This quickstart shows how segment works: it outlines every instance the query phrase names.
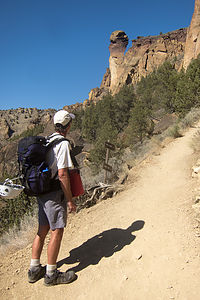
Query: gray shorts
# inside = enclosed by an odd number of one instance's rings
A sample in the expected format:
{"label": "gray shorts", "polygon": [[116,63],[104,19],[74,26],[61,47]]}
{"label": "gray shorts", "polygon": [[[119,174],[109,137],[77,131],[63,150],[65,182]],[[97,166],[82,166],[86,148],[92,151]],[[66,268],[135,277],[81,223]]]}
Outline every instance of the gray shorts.
{"label": "gray shorts", "polygon": [[52,230],[53,230],[66,227],[67,219],[67,202],[64,196],[64,194],[62,190],[58,190],[60,191],[56,191],[46,194],[37,197],[39,210],[38,215],[39,225],[49,225]]}

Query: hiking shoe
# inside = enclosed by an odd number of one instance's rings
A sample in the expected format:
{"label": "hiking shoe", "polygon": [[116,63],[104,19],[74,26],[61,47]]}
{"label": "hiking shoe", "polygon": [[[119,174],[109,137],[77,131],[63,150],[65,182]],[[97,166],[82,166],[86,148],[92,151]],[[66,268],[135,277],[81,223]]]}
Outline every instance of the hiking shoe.
{"label": "hiking shoe", "polygon": [[46,267],[42,267],[40,264],[39,266],[31,267],[33,268],[29,269],[28,274],[28,281],[29,283],[33,283],[44,277],[46,272]]}
{"label": "hiking shoe", "polygon": [[47,286],[51,286],[59,284],[65,284],[69,283],[73,281],[77,278],[77,276],[74,271],[61,272],[57,270],[55,270],[53,274],[54,275],[48,276],[46,273],[44,280],[44,285]]}

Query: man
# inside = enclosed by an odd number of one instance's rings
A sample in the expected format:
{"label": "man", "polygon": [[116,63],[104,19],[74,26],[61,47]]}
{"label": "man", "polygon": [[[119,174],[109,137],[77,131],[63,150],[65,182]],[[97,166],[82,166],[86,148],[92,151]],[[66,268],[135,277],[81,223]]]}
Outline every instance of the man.
{"label": "man", "polygon": [[[70,155],[69,144],[68,140],[64,140],[52,147],[47,154],[47,162],[52,172],[52,178],[55,178],[57,172],[61,188],[60,189],[38,197],[38,202],[39,210],[38,214],[39,224],[38,232],[34,240],[32,247],[32,257],[29,271],[28,272],[28,279],[30,283],[35,282],[44,276],[44,285],[49,286],[64,283],[69,283],[76,279],[76,275],[73,271],[63,272],[58,271],[56,263],[59,252],[67,217],[67,205],[70,212],[76,212],[76,206],[73,201],[71,192],[68,172],[68,168],[72,167],[72,163]],[[54,133],[49,137],[49,141],[60,138],[66,137],[71,125],[72,120],[75,116],[64,110],[59,110],[54,116],[55,133]],[[46,267],[42,267],[40,263],[40,258],[44,243],[45,237],[51,228],[51,235],[47,251],[47,257],[48,261]]]}

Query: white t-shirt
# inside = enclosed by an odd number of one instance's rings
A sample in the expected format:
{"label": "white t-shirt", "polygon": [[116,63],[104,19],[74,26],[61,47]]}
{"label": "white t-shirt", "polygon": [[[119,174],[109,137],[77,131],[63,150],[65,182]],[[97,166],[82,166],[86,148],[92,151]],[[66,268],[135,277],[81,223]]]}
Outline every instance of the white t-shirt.
{"label": "white t-shirt", "polygon": [[[68,141],[60,141],[62,142],[58,143],[54,146],[48,151],[46,160],[48,165],[51,170],[52,174],[52,178],[53,178],[58,170],[64,168],[69,168],[73,167],[72,161],[70,155],[70,145]],[[53,141],[54,139],[63,138],[63,136],[57,133],[55,133],[51,135],[49,141]]]}

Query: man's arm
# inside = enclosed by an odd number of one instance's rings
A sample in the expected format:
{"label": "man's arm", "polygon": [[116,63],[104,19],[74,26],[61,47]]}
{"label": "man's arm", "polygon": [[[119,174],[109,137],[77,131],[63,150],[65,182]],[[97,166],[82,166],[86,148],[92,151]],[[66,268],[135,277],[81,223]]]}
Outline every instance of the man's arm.
{"label": "man's arm", "polygon": [[61,187],[64,193],[65,197],[67,200],[67,204],[70,212],[76,211],[76,206],[73,201],[72,198],[71,188],[70,185],[70,181],[68,172],[68,168],[61,168],[63,169],[58,169],[58,175],[61,185]]}

